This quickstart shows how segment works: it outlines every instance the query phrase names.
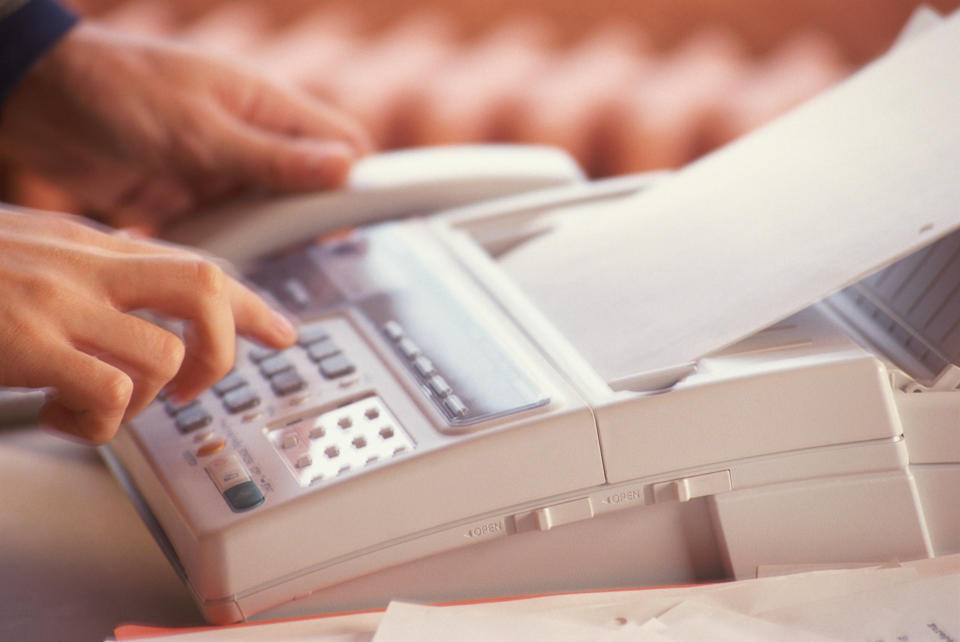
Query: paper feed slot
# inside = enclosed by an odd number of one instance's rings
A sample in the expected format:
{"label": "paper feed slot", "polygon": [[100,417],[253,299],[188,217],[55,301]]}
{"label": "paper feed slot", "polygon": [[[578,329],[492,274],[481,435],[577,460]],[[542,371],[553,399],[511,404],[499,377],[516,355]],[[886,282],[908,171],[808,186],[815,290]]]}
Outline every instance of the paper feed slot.
{"label": "paper feed slot", "polygon": [[900,47],[839,86],[757,132],[709,156],[641,194],[611,203],[578,206],[553,217],[554,229],[514,249],[498,259],[504,269],[609,383],[629,381],[641,373],[667,370],[722,349],[846,287],[933,242],[960,226],[960,114],[960,70],[953,55],[960,40],[960,16],[956,16]]}

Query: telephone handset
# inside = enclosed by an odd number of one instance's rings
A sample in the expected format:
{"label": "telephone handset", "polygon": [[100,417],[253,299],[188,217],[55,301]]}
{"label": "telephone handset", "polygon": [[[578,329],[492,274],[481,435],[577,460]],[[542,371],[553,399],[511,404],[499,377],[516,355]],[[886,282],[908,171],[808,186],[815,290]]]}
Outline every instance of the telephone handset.
{"label": "telephone handset", "polygon": [[462,145],[403,150],[375,155],[358,161],[351,171],[346,188],[328,192],[257,199],[223,206],[177,225],[165,235],[168,240],[200,248],[241,265],[257,257],[283,248],[303,239],[311,239],[333,230],[440,210],[503,196],[576,182],[585,178],[574,160],[558,149],[531,145]]}

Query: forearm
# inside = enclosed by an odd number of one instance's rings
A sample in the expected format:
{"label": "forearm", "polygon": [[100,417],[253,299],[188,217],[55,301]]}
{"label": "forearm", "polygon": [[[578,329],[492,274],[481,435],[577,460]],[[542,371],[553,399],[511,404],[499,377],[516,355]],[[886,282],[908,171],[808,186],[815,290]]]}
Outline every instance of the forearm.
{"label": "forearm", "polygon": [[0,113],[7,97],[19,83],[36,61],[46,53],[77,21],[77,16],[52,0],[0,0]]}

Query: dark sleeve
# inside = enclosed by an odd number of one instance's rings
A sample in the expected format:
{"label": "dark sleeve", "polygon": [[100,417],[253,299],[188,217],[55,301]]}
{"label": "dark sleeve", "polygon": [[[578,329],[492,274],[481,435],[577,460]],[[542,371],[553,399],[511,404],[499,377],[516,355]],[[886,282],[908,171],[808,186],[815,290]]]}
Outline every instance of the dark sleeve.
{"label": "dark sleeve", "polygon": [[78,20],[76,15],[53,0],[0,0],[0,109],[10,93],[22,79],[35,62],[61,38]]}

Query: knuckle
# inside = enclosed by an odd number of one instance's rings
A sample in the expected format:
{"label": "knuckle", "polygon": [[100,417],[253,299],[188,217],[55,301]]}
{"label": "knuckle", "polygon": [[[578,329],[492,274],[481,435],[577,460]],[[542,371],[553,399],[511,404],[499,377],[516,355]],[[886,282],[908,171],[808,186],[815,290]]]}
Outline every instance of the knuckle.
{"label": "knuckle", "polygon": [[25,296],[30,300],[41,302],[59,301],[63,286],[55,279],[43,274],[36,273],[27,276],[21,281],[20,285]]}
{"label": "knuckle", "polygon": [[205,298],[217,298],[223,295],[226,284],[226,276],[221,268],[214,263],[208,260],[199,258],[194,261],[195,281],[198,293]]}
{"label": "knuckle", "polygon": [[102,381],[98,400],[101,409],[106,412],[111,413],[121,412],[127,408],[133,393],[134,387],[132,379],[123,372],[116,370],[106,375]]}
{"label": "knuckle", "polygon": [[184,359],[185,353],[185,348],[183,342],[175,335],[164,331],[155,351],[155,361],[157,368],[159,377],[165,381],[172,379],[174,375],[178,372]]}
{"label": "knuckle", "polygon": [[59,235],[66,240],[81,243],[90,243],[97,237],[97,232],[92,228],[69,215],[59,215],[49,221],[49,222]]}

